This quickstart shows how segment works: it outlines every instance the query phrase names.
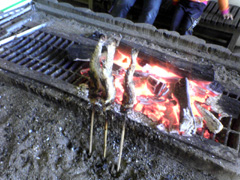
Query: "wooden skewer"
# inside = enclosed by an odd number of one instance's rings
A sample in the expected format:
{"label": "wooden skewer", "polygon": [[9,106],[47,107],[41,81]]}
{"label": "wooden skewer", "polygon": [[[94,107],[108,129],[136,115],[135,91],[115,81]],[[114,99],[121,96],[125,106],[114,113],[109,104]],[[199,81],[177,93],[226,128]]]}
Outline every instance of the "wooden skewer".
{"label": "wooden skewer", "polygon": [[125,116],[122,127],[122,131],[120,145],[119,159],[118,160],[117,172],[119,172],[121,165],[121,161],[123,148],[125,133],[126,119],[127,114],[126,116],[125,114]]}
{"label": "wooden skewer", "polygon": [[104,128],[105,126],[104,131],[104,158],[106,158],[107,148],[107,142],[108,128],[108,120],[106,116],[105,123],[105,124]]}
{"label": "wooden skewer", "polygon": [[99,40],[97,46],[96,46],[93,54],[90,60],[90,65],[89,63],[90,68],[89,75],[91,80],[89,84],[89,98],[92,104],[92,112],[91,121],[90,136],[89,151],[89,155],[91,155],[92,151],[92,147],[93,131],[94,117],[95,111],[94,106],[96,101],[98,97],[97,96],[98,91],[102,88],[102,85],[100,81],[100,61],[99,59],[101,55],[102,49],[106,39],[105,40],[105,36],[101,36]]}
{"label": "wooden skewer", "polygon": [[90,156],[92,152],[92,148],[93,136],[93,131],[94,119],[95,111],[94,106],[92,109],[91,120],[90,135],[89,150],[89,154]]}
{"label": "wooden skewer", "polygon": [[131,61],[130,66],[129,66],[125,75],[124,84],[124,90],[122,103],[121,108],[121,112],[125,113],[124,114],[124,120],[122,130],[122,132],[120,146],[119,158],[118,163],[117,172],[120,170],[122,154],[124,139],[125,133],[125,129],[127,117],[127,115],[130,109],[132,109],[136,101],[135,87],[133,81],[133,75],[135,71],[135,69],[137,58],[139,51],[135,49],[132,49],[131,56]]}

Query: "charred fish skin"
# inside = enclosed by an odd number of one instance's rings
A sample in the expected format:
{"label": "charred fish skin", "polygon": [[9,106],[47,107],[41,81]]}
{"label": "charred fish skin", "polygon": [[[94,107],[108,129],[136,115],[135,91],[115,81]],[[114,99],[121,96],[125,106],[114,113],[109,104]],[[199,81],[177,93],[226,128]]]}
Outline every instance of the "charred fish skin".
{"label": "charred fish skin", "polygon": [[101,35],[101,36],[96,46],[93,54],[90,60],[90,65],[89,63],[90,69],[89,74],[90,78],[89,89],[89,95],[90,99],[95,99],[99,91],[102,90],[102,85],[100,80],[101,78],[101,68],[100,59],[102,52],[102,50],[107,38],[106,35]]}
{"label": "charred fish skin", "polygon": [[137,58],[139,52],[140,51],[136,49],[132,49],[131,56],[131,62],[129,67],[126,72],[124,82],[124,88],[123,99],[121,109],[122,112],[124,112],[129,109],[133,107],[136,102],[135,86],[133,81],[133,77],[135,70],[136,66]]}
{"label": "charred fish skin", "polygon": [[114,79],[112,74],[112,70],[115,53],[117,45],[117,40],[114,38],[112,37],[108,39],[106,43],[107,51],[107,57],[102,66],[102,70],[101,81],[104,91],[102,100],[105,107],[106,107],[111,104],[114,100],[115,99],[116,91],[114,84]]}

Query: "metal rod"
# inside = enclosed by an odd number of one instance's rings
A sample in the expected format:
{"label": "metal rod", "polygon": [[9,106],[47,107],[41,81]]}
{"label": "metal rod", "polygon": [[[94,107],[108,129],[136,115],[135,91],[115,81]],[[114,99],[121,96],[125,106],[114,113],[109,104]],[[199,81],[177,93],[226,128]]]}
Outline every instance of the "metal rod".
{"label": "metal rod", "polygon": [[104,158],[106,158],[107,146],[107,142],[108,128],[108,120],[106,116],[105,122],[104,135]]}
{"label": "metal rod", "polygon": [[117,172],[119,172],[121,165],[121,161],[123,148],[125,133],[126,119],[126,114],[125,116],[122,127],[121,141],[120,144],[119,159],[118,161]]}
{"label": "metal rod", "polygon": [[9,16],[11,16],[11,15],[16,13],[22,10],[28,6],[30,6],[27,4],[31,4],[29,2],[26,4],[24,4],[20,7],[15,8],[9,11],[4,12],[0,14],[0,20]]}
{"label": "metal rod", "polygon": [[24,19],[8,26],[5,28],[6,32],[6,34],[0,37],[0,39],[3,39],[9,36],[15,29],[20,28],[25,24],[31,20],[29,19]]}
{"label": "metal rod", "polygon": [[14,40],[18,38],[27,36],[27,35],[31,34],[36,31],[46,26],[47,24],[45,23],[43,24],[41,24],[27,30],[15,35],[9,37],[0,41],[0,46],[1,46]]}
{"label": "metal rod", "polygon": [[2,25],[18,17],[31,10],[31,6],[28,7],[23,10],[8,17],[0,21],[0,25]]}
{"label": "metal rod", "polygon": [[93,136],[93,131],[94,119],[95,111],[94,106],[92,109],[91,120],[90,135],[89,150],[89,154],[90,156],[92,152],[92,148]]}
{"label": "metal rod", "polygon": [[15,30],[15,29],[20,27],[24,25],[25,24],[30,21],[29,17],[28,19],[24,19],[14,23],[10,25],[5,28],[7,32],[11,32]]}

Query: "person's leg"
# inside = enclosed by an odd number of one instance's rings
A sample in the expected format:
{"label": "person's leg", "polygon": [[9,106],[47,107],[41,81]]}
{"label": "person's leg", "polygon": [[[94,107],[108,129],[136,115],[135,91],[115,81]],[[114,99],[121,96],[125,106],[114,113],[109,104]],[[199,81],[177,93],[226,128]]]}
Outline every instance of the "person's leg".
{"label": "person's leg", "polygon": [[185,14],[184,7],[180,4],[178,4],[176,8],[175,13],[174,13],[171,25],[170,30],[174,31],[178,31],[180,26]]}
{"label": "person's leg", "polygon": [[194,28],[199,22],[204,9],[205,9],[206,5],[202,3],[191,2],[189,5],[189,8],[187,10],[187,15],[185,16],[183,21],[182,24],[181,34],[187,35],[191,35],[193,34],[193,30]]}
{"label": "person's leg", "polygon": [[115,17],[119,17],[126,18],[127,15],[131,7],[133,6],[136,1],[137,0],[117,0],[115,3],[113,8],[111,14],[112,15]]}
{"label": "person's leg", "polygon": [[156,18],[160,8],[162,1],[163,0],[144,0],[143,8],[140,16],[138,20],[138,22],[153,24]]}

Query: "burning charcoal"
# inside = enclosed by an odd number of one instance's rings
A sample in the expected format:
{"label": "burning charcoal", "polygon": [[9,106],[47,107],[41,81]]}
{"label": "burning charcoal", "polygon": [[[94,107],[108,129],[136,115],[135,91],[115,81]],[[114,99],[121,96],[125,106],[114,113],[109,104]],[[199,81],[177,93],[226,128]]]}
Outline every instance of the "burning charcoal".
{"label": "burning charcoal", "polygon": [[195,116],[196,124],[196,128],[202,128],[203,126],[203,122],[204,118],[202,117],[197,116],[196,118]]}
{"label": "burning charcoal", "polygon": [[156,95],[160,97],[167,95],[166,94],[170,91],[169,90],[166,86],[166,84],[164,84],[163,88],[160,89],[158,94]]}
{"label": "burning charcoal", "polygon": [[[148,80],[148,84],[152,86],[150,87],[155,87],[158,83],[158,79],[154,78],[156,77],[150,76],[149,76],[147,80]],[[153,89],[153,91],[154,91],[154,90]]]}
{"label": "burning charcoal", "polygon": [[144,105],[151,105],[151,101],[150,101],[148,96],[138,96],[137,99],[138,102]]}
{"label": "burning charcoal", "polygon": [[155,97],[142,96],[138,96],[137,99],[138,102],[144,105],[149,106],[147,105],[152,105],[154,103],[158,103],[166,101],[166,99],[157,97],[153,96]]}
{"label": "burning charcoal", "polygon": [[183,136],[184,135],[188,135],[187,136],[192,134],[195,133],[196,129],[195,124],[194,125],[195,120],[193,116],[191,114],[189,108],[183,108],[182,110],[182,114],[180,128],[179,130],[182,132],[184,132]]}
{"label": "burning charcoal", "polygon": [[118,162],[117,171],[119,171],[120,170],[122,153],[124,140],[125,132],[125,128],[128,110],[133,107],[136,102],[135,85],[134,87],[133,76],[135,71],[136,61],[137,63],[137,58],[139,51],[135,49],[132,49],[131,56],[131,63],[125,75],[124,88],[123,99],[121,107],[121,112],[124,112],[125,114],[122,128],[122,132],[120,146],[119,158]]}
{"label": "burning charcoal", "polygon": [[152,93],[159,97],[164,96],[166,95],[169,90],[166,86],[166,84],[160,81],[156,78],[153,76],[149,75],[147,79],[148,84],[148,88],[150,89]]}
{"label": "burning charcoal", "polygon": [[219,120],[220,119],[222,119],[224,117],[230,117],[231,115],[226,112],[223,108],[220,102],[220,100],[222,97],[222,95],[218,95],[220,96],[210,97],[208,97],[205,103],[207,105],[211,106],[211,109],[212,111],[217,113],[220,114]]}
{"label": "burning charcoal", "polygon": [[197,107],[199,111],[202,115],[204,118],[206,122],[206,125],[210,131],[216,134],[220,132],[223,128],[223,126],[221,122],[209,111],[203,107],[198,103],[196,103],[196,107]]}
{"label": "burning charcoal", "polygon": [[140,78],[144,77],[146,78],[151,74],[140,71],[136,70],[134,74],[135,77],[142,77]]}
{"label": "burning charcoal", "polygon": [[182,131],[188,135],[194,134],[196,131],[196,123],[192,110],[190,100],[190,91],[189,82],[187,78],[182,78],[180,81],[175,84],[174,93],[175,96],[178,100],[180,107],[180,131]]}
{"label": "burning charcoal", "polygon": [[[155,92],[157,96],[162,96],[159,94],[164,94],[169,91],[167,89],[166,87],[166,84],[165,84],[161,82],[159,82],[155,89]],[[163,88],[165,90],[163,93]]]}

